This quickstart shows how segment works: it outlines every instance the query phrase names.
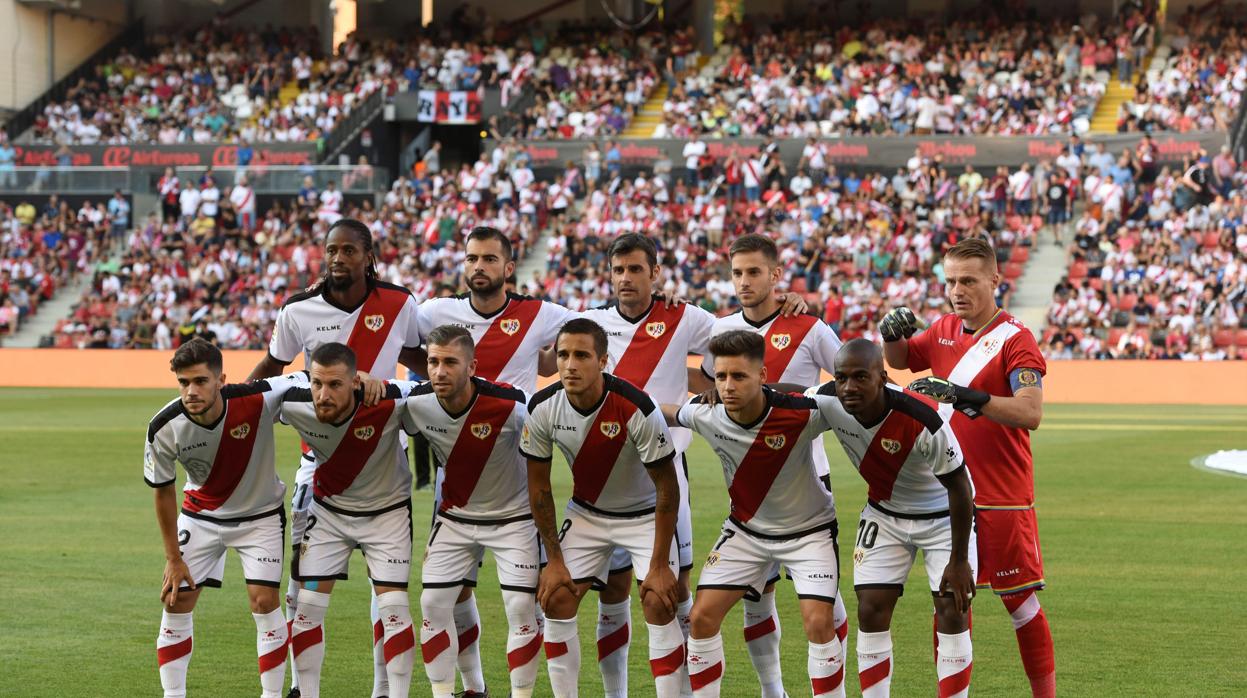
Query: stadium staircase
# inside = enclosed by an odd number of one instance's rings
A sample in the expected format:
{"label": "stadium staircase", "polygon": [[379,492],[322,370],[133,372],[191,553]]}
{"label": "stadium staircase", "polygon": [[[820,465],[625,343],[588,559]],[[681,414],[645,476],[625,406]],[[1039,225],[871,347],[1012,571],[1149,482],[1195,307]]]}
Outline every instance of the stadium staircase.
{"label": "stadium staircase", "polygon": [[24,323],[14,335],[3,337],[1,341],[4,348],[39,348],[44,337],[53,337],[59,324],[71,315],[74,306],[81,301],[83,292],[92,281],[93,272],[81,272],[74,281],[58,289],[52,299],[39,304],[37,312]]}
{"label": "stadium staircase", "polygon": [[1114,69],[1107,83],[1105,94],[1098,104],[1091,118],[1090,133],[1095,134],[1106,134],[1117,133],[1117,121],[1121,105],[1134,99],[1136,91],[1133,85],[1122,85],[1117,78],[1117,71]]}
{"label": "stadium staircase", "polygon": [[[1017,286],[1010,303],[1009,312],[1017,318],[1038,337],[1044,329],[1054,287],[1066,273],[1066,247],[1055,245],[1053,232],[1049,226],[1045,226],[1038,231],[1035,245],[1030,251],[1024,272],[1017,280]],[[1072,236],[1072,225],[1067,227],[1064,237],[1067,242]],[[1076,209],[1075,216],[1080,214]]]}
{"label": "stadium staircase", "polygon": [[[650,138],[659,124],[663,122],[663,105],[667,96],[666,83],[660,79],[646,101],[622,133],[621,138],[636,139]],[[691,71],[701,71],[710,61],[710,57],[705,55],[699,55]],[[676,79],[683,80],[688,71]]]}

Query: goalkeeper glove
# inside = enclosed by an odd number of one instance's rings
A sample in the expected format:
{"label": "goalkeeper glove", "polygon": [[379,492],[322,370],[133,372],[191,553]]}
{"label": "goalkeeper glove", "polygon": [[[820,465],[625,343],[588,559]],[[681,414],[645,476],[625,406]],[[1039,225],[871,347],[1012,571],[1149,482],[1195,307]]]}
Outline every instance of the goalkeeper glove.
{"label": "goalkeeper glove", "polygon": [[982,413],[982,409],[991,398],[990,394],[982,391],[956,385],[944,379],[935,377],[926,377],[914,381],[908,386],[909,390],[930,397],[938,402],[952,405],[954,409],[961,412],[972,419],[979,417]]}
{"label": "goalkeeper glove", "polygon": [[885,342],[892,342],[911,337],[919,328],[919,321],[911,310],[906,307],[898,307],[888,312],[879,323],[878,328],[881,335]]}

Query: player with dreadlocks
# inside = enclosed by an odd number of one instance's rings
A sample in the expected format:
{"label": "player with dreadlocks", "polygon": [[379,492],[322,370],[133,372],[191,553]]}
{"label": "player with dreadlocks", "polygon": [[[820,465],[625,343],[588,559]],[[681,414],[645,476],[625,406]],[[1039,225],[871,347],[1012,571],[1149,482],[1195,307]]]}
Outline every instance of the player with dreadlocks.
{"label": "player with dreadlocks", "polygon": [[[417,322],[418,306],[408,289],[378,280],[370,228],[357,219],[342,218],[330,225],[324,244],[324,278],[309,290],[290,296],[279,312],[267,355],[260,361],[250,375],[251,380],[277,376],[302,353],[309,368],[311,353],[324,344],[335,342],[346,344],[355,352],[358,370],[369,374],[372,380],[365,381],[363,402],[370,405],[380,397],[382,382],[394,378],[398,363],[423,375],[426,370],[426,357],[420,346]],[[307,508],[313,497],[312,477],[316,467],[315,457],[305,448],[296,478],[292,502],[292,576],[286,598],[288,619],[296,618],[299,592],[298,560],[305,532]],[[389,695],[383,632],[374,595],[372,606],[374,634],[374,698]],[[290,697],[300,695],[297,687],[292,687]],[[296,642],[291,650],[297,655],[301,647]],[[314,593],[316,582],[308,582],[307,587]]]}

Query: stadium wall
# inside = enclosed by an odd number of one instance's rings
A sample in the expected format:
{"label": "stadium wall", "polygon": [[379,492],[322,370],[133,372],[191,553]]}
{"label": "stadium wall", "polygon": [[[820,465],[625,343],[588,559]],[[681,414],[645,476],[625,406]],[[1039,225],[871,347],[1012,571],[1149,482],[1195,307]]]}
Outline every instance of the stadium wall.
{"label": "stadium wall", "polygon": [[[1127,404],[1247,405],[1247,362],[1105,361],[1062,361],[1050,363],[1044,387],[1046,401],[1050,403]],[[0,349],[0,387],[115,388],[153,388],[173,390],[175,383],[169,371],[170,353],[150,350],[98,350]],[[264,355],[264,351],[225,351],[226,379],[242,381]],[[903,385],[918,376],[905,371],[888,371],[893,380]],[[700,358],[690,356],[689,365],[700,366]],[[538,384],[545,385],[552,381],[545,377]]]}
{"label": "stadium wall", "polygon": [[58,11],[53,16],[54,79],[49,74],[48,11],[11,0],[0,0],[0,108],[20,110],[51,88],[54,80],[60,80],[126,27],[126,3],[122,0],[82,0],[78,16]]}

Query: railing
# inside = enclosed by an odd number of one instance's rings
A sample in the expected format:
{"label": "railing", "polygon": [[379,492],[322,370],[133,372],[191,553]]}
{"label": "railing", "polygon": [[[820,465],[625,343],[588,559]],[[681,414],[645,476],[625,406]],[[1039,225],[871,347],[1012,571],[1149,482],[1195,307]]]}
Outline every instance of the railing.
{"label": "railing", "polygon": [[1240,99],[1240,108],[1237,116],[1230,128],[1229,137],[1233,157],[1240,164],[1247,160],[1247,99]]}
{"label": "railing", "polygon": [[[160,171],[147,168],[100,167],[20,167],[0,170],[0,195],[49,194],[107,195],[117,190],[137,194],[157,194]],[[241,175],[245,174],[256,195],[297,193],[309,178],[314,188],[322,189],[332,180],[343,193],[373,193],[388,189],[391,183],[389,170],[385,167],[309,165],[305,166],[253,166],[248,168],[212,169],[213,180],[219,188],[232,187]],[[197,182],[209,169],[205,167],[179,167],[176,172],[182,181]]]}
{"label": "railing", "polygon": [[78,83],[82,78],[92,75],[98,65],[118,54],[122,48],[126,48],[143,43],[145,34],[141,18],[128,26],[115,37],[94,53],[75,69],[57,82],[31,103],[16,113],[7,121],[6,126],[10,138],[16,139],[33,126],[36,120],[50,102],[63,100],[69,89]]}
{"label": "railing", "polygon": [[326,136],[322,150],[322,161],[326,162],[337,155],[349,142],[363,126],[376,116],[379,111],[384,108],[386,98],[384,88],[375,91],[359,104],[353,107],[348,115]]}

